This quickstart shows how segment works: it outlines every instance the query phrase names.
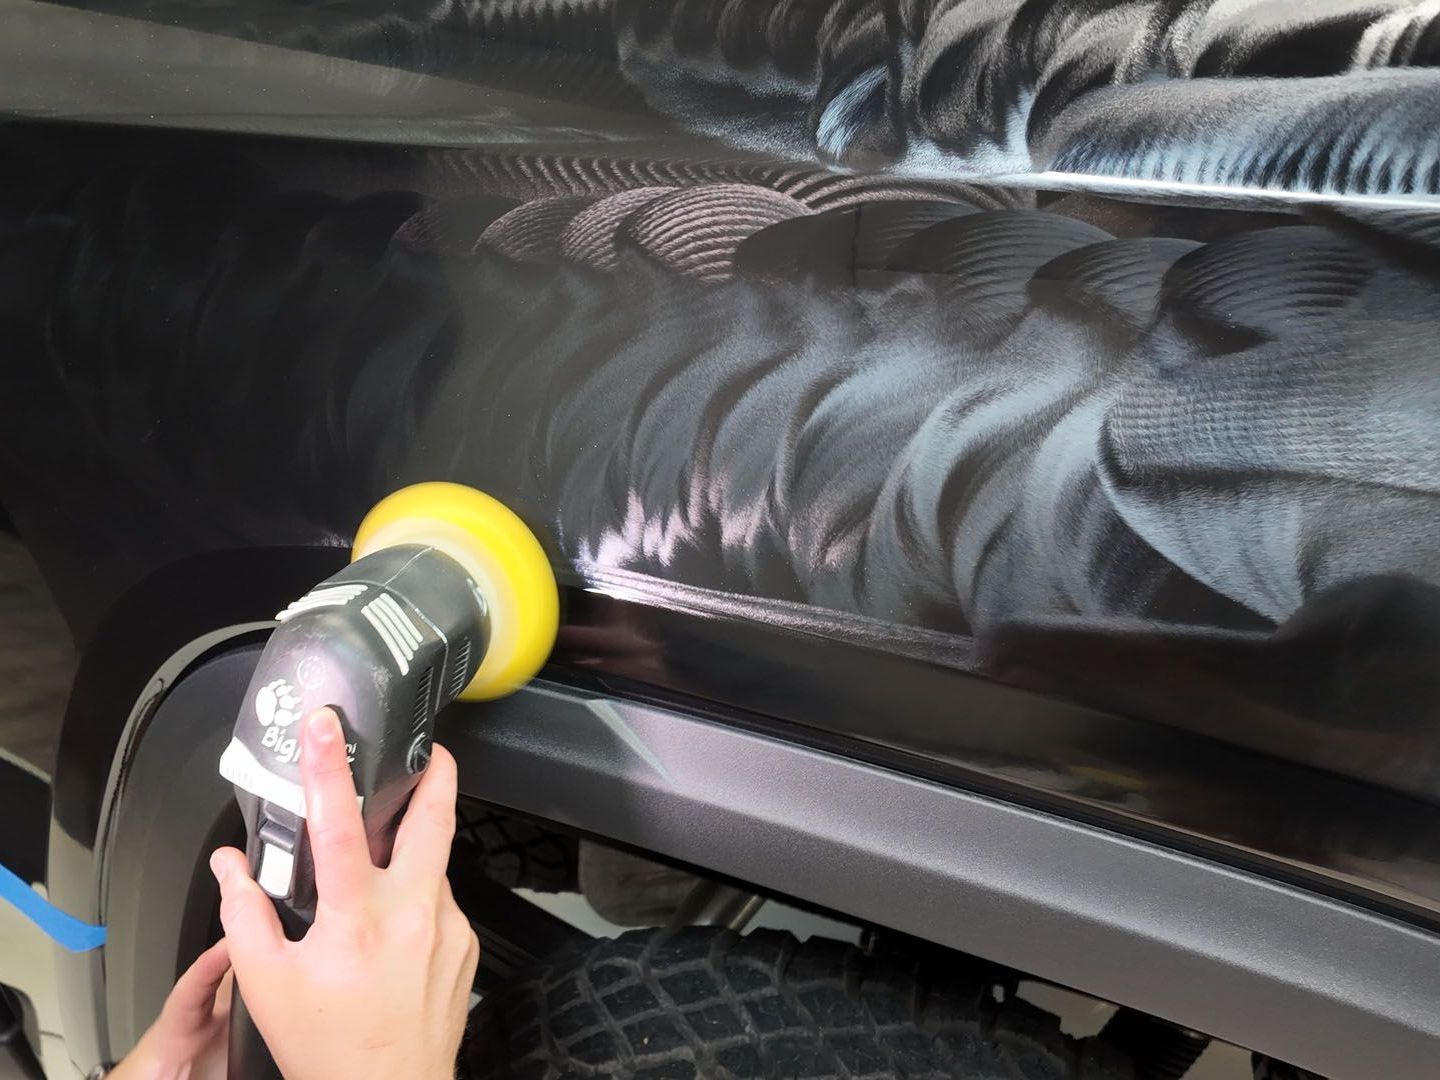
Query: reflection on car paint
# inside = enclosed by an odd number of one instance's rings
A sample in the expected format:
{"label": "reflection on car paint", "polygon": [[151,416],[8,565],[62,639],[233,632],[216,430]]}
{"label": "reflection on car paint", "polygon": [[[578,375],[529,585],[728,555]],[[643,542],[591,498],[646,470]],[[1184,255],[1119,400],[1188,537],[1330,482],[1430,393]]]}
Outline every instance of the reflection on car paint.
{"label": "reflection on car paint", "polygon": [[[730,4],[478,5],[384,17],[328,6],[305,25],[292,7],[151,8],[153,18],[498,86],[551,102],[572,93],[654,134],[664,153],[606,145],[606,131],[566,131],[564,152],[489,145],[423,150],[32,125],[1,132],[0,312],[13,352],[0,377],[0,463],[9,492],[51,492],[37,518],[107,516],[105,559],[151,568],[187,551],[296,542],[343,544],[366,507],[405,482],[452,478],[496,493],[538,528],[575,589],[565,662],[981,771],[1188,833],[1207,833],[1177,793],[1226,785],[1218,756],[1173,753],[1196,736],[1427,800],[1440,793],[1434,654],[1440,631],[1440,381],[1433,355],[1440,315],[1440,190],[1431,6],[1097,3],[857,3]],[[932,689],[889,688],[897,711],[831,699],[816,672],[730,657],[726,681],[696,671],[710,643],[750,626],[773,658],[832,642],[852,679],[890,674]],[[1208,810],[1210,840],[1382,882],[1440,906],[1440,876],[1397,883],[1372,865],[1287,833],[1298,818],[1252,829]],[[996,750],[960,712],[979,675],[1055,703],[1055,722],[981,710],[1011,740]],[[1168,200],[1116,195],[1104,179],[1166,185]]]}
{"label": "reflection on car paint", "polygon": [[302,11],[283,3],[245,2],[190,5],[160,0],[144,4],[78,4],[382,65],[435,73],[626,113],[643,105],[680,128],[769,156],[915,174],[1042,174],[1300,193],[1395,195],[1440,193],[1440,140],[1432,122],[1432,104],[1440,94],[1440,11],[1423,0],[1334,0],[1310,5],[1284,0],[853,0],[482,0],[473,3],[357,0]]}

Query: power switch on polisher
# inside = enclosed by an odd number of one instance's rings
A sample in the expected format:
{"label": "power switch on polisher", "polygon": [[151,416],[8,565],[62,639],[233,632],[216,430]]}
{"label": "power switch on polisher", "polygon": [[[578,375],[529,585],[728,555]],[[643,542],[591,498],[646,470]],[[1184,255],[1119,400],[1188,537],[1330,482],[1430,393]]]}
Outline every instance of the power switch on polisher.
{"label": "power switch on polisher", "polygon": [[259,833],[261,851],[257,881],[272,898],[291,900],[295,893],[295,862],[300,834],[300,818],[277,806],[266,806]]}
{"label": "power switch on polisher", "polygon": [[[360,526],[353,563],[286,608],[260,659],[231,740],[220,761],[220,773],[234,785],[247,830],[247,854],[252,874],[274,902],[288,936],[299,939],[315,918],[317,899],[301,772],[301,721],[317,708],[332,707],[340,717],[373,863],[387,864],[404,807],[430,759],[436,715],[458,697],[478,701],[515,690],[541,667],[553,643],[558,623],[558,596],[549,563],[537,540],[511,511],[479,492],[450,484],[424,484],[398,492],[377,506]],[[229,1076],[249,1078],[279,1076],[237,993],[232,1007]]]}

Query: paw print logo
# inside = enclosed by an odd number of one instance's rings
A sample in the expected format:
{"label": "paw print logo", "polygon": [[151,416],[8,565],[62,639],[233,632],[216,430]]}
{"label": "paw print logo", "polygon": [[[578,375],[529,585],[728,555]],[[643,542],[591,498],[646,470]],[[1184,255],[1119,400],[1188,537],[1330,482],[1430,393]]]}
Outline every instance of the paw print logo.
{"label": "paw print logo", "polygon": [[300,695],[283,677],[265,685],[258,691],[255,702],[257,718],[260,724],[267,727],[272,725],[287,727],[299,718],[302,702]]}

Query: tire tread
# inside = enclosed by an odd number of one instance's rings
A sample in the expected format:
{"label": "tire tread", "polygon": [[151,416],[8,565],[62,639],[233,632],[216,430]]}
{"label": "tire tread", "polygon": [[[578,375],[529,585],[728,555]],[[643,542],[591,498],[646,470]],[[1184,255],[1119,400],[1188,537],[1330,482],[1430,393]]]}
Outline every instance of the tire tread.
{"label": "tire tread", "polygon": [[913,958],[881,952],[872,956],[844,943],[815,938],[802,943],[789,934],[762,930],[742,937],[728,930],[696,927],[677,931],[637,930],[552,960],[534,974],[482,1003],[472,1020],[468,1068],[475,1080],[557,1080],[604,1077],[668,1080],[752,1078],[865,1080],[958,1077],[968,1080],[1134,1080],[1135,1071],[1124,1055],[1094,1039],[1077,1040],[1062,1034],[1056,1017],[1014,997],[996,1001],[991,980],[964,972],[931,971]]}

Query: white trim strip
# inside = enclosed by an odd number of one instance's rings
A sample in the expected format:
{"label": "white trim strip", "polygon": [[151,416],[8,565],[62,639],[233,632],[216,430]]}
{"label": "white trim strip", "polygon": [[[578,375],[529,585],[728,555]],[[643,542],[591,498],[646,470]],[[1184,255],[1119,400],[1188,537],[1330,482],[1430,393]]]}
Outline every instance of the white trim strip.
{"label": "white trim strip", "polygon": [[390,617],[392,623],[408,638],[413,646],[417,647],[423,642],[423,636],[410,617],[389,594],[382,594],[376,601]]}
{"label": "white trim strip", "polygon": [[275,617],[282,623],[301,613],[319,608],[346,605],[366,592],[370,586],[364,583],[348,583],[316,589],[295,601]]}
{"label": "white trim strip", "polygon": [[303,818],[306,814],[305,796],[301,785],[276,774],[262,766],[247,746],[239,740],[233,738],[220,758],[219,774],[236,786],[268,802],[278,805]]}
{"label": "white trim strip", "polygon": [[[232,738],[219,762],[219,774],[234,785],[270,803],[280,806],[302,818],[306,817],[306,801],[302,785],[272,772],[261,764],[246,745],[238,739]],[[357,794],[357,804],[363,809],[366,796]]]}
{"label": "white trim strip", "polygon": [[362,615],[377,633],[392,655],[402,676],[409,673],[409,656],[414,656],[412,651],[408,657],[390,628],[376,612],[376,605],[373,601],[361,610]]}
{"label": "white trim strip", "polygon": [[370,607],[377,619],[382,621],[409,658],[413,656],[413,646],[410,638],[394,615],[383,602],[383,598],[378,598]]}

